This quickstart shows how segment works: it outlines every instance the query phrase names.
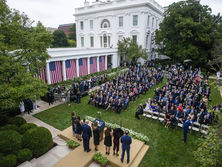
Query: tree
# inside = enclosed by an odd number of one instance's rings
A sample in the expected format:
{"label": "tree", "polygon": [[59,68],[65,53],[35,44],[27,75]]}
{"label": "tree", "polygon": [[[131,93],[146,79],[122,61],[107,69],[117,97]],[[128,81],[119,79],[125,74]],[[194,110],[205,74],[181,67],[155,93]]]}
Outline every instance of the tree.
{"label": "tree", "polygon": [[6,110],[12,108],[17,107],[19,103],[25,99],[30,98],[37,97],[41,96],[45,94],[47,90],[47,85],[41,80],[32,76],[37,73],[38,75],[45,66],[46,61],[49,57],[46,50],[51,44],[52,37],[47,31],[43,25],[39,22],[35,28],[31,26],[33,22],[27,17],[24,13],[20,14],[19,11],[11,10],[7,5],[5,0],[1,0],[0,3],[0,69],[0,110]]}
{"label": "tree", "polygon": [[174,60],[180,62],[186,59],[191,59],[194,65],[199,65],[204,66],[207,64],[208,60],[212,59],[211,51],[213,47],[215,34],[215,27],[216,23],[215,23],[212,15],[211,14],[211,9],[207,6],[202,6],[199,0],[184,0],[186,1],[181,1],[177,3],[174,3],[165,11],[164,16],[165,16],[163,21],[160,25],[160,29],[156,31],[156,42],[159,47],[157,51],[162,54],[168,56]]}
{"label": "tree", "polygon": [[222,153],[222,114],[220,113],[218,113],[219,117],[219,122],[213,126],[211,126],[208,130],[208,134],[205,139],[203,138],[198,141],[199,145],[198,149],[194,152],[195,159],[202,165],[200,166],[207,167],[222,166],[222,159],[221,161]]}
{"label": "tree", "polygon": [[76,47],[76,41],[74,40],[68,40],[68,43],[70,47]]}
{"label": "tree", "polygon": [[68,36],[69,39],[72,40],[76,41],[76,24],[74,23],[70,29],[70,34]]}
{"label": "tree", "polygon": [[218,23],[217,26],[215,38],[215,41],[212,52],[212,60],[209,60],[208,65],[212,68],[210,69],[216,72],[218,71],[218,70],[222,72],[222,17],[218,14],[219,15],[215,16],[215,22]]}
{"label": "tree", "polygon": [[122,55],[126,56],[126,60],[130,62],[135,61],[137,61],[140,57],[146,60],[148,58],[148,54],[146,50],[142,48],[142,46],[137,44],[137,43],[132,40],[129,38],[123,38],[123,40],[119,41],[118,42],[118,52],[121,56]]}
{"label": "tree", "polygon": [[68,42],[67,37],[64,32],[60,30],[57,30],[53,32],[53,42],[52,43],[53,47],[65,47],[69,46]]}

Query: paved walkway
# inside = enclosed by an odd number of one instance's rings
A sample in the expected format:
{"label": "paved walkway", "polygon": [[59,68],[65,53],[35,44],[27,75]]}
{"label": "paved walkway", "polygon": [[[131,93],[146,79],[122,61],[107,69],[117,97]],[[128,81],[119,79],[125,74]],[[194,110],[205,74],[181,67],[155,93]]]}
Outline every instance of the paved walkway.
{"label": "paved walkway", "polygon": [[[39,113],[43,111],[61,104],[65,102],[56,102],[52,105],[49,106],[48,103],[45,102],[40,100],[41,101],[37,101],[37,106],[38,104],[39,108],[30,114],[26,114],[22,116],[20,115],[22,117],[29,123],[33,123],[39,126],[47,128],[51,133],[53,138],[54,143],[57,143],[57,146],[56,146],[40,157],[36,159],[37,158],[33,158],[31,161],[27,161],[19,165],[18,167],[51,167],[64,157],[69,154],[72,150],[73,149],[69,149],[66,145],[66,142],[57,135],[60,133],[61,133],[61,131],[55,128],[36,118],[32,115]],[[92,167],[99,167],[99,165],[95,163],[93,163],[89,166]],[[95,86],[94,90],[99,88]]]}
{"label": "paved walkway", "polygon": [[43,111],[61,104],[65,102],[57,102],[52,105],[49,106],[48,103],[47,103],[43,101],[37,101],[37,105],[40,107],[32,113],[30,115],[26,114],[23,116],[22,117],[29,123],[33,123],[37,125],[37,126],[41,126],[46,128],[51,132],[53,139],[54,142],[57,143],[57,146],[50,150],[46,153],[40,157],[36,159],[35,158],[30,161],[27,161],[19,165],[18,167],[50,167],[52,166],[61,159],[71,152],[73,150],[69,149],[66,145],[66,143],[64,140],[57,136],[61,131],[51,126],[32,116],[33,115]]}

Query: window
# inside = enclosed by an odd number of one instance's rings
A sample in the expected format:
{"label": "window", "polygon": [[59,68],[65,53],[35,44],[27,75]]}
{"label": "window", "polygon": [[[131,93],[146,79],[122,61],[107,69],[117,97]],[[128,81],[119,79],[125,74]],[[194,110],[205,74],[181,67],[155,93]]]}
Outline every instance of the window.
{"label": "window", "polygon": [[123,37],[123,35],[119,35],[118,37],[118,41],[122,41]]}
{"label": "window", "polygon": [[81,37],[81,47],[84,47],[84,37]]}
{"label": "window", "polygon": [[132,41],[136,43],[137,43],[137,35],[133,35],[132,37]]}
{"label": "window", "polygon": [[108,47],[110,47],[110,44],[111,40],[110,36],[108,36]]}
{"label": "window", "polygon": [[105,34],[103,38],[104,48],[107,48],[107,36]]}
{"label": "window", "polygon": [[147,26],[149,26],[150,18],[150,16],[148,16],[148,21]]}
{"label": "window", "polygon": [[90,46],[93,47],[94,47],[94,37],[90,37]]}
{"label": "window", "polygon": [[107,22],[106,24],[105,22],[103,25],[103,28],[107,28],[108,26]]}
{"label": "window", "polygon": [[119,19],[119,27],[123,27],[123,16],[120,16]]}
{"label": "window", "polygon": [[80,23],[80,29],[83,30],[84,28],[84,24],[82,20]]}
{"label": "window", "polygon": [[133,15],[133,26],[138,26],[138,15]]}
{"label": "window", "polygon": [[154,18],[152,18],[152,27],[154,27]]}
{"label": "window", "polygon": [[99,62],[102,62],[102,57],[100,55],[99,60]]}
{"label": "window", "polygon": [[158,26],[158,20],[156,20],[156,29]]}
{"label": "window", "polygon": [[92,31],[93,27],[93,20],[90,20],[90,28]]}
{"label": "window", "polygon": [[102,36],[100,36],[100,45],[102,49]]}
{"label": "window", "polygon": [[101,22],[101,28],[110,28],[110,24],[109,20],[105,19]]}

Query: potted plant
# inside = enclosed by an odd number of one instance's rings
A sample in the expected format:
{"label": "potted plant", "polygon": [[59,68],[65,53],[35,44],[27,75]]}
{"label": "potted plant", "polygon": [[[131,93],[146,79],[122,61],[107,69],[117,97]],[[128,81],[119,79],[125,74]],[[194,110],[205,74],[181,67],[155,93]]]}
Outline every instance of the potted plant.
{"label": "potted plant", "polygon": [[102,167],[106,167],[106,165],[107,165],[109,161],[108,161],[107,157],[102,157],[101,161],[100,162],[100,166]]}
{"label": "potted plant", "polygon": [[67,146],[72,149],[74,149],[79,146],[79,143],[76,142],[72,140],[68,140],[67,142]]}
{"label": "potted plant", "polygon": [[93,155],[93,159],[98,165],[99,163],[101,167],[106,167],[106,165],[107,165],[109,161],[108,161],[107,157],[103,157],[101,153],[99,152],[98,152]]}

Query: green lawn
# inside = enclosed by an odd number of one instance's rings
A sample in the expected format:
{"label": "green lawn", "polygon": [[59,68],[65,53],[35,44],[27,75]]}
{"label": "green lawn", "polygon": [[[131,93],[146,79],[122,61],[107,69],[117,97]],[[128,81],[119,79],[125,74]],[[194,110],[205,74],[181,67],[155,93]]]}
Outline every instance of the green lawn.
{"label": "green lawn", "polygon": [[[89,98],[88,96],[81,99],[81,104],[76,104],[72,103],[70,106],[63,104],[43,112],[35,115],[39,119],[53,126],[58,129],[63,130],[71,125],[71,112],[74,111],[83,118],[87,115],[94,117],[98,116],[97,112],[100,111],[102,112],[102,119],[109,122],[114,123],[120,124],[122,120],[123,126],[133,130],[144,134],[148,136],[150,140],[149,144],[150,148],[148,152],[144,158],[140,166],[143,167],[181,167],[188,166],[190,167],[199,166],[195,160],[194,160],[192,151],[196,150],[197,144],[197,139],[200,137],[194,133],[189,133],[188,138],[188,144],[182,144],[183,133],[180,128],[177,130],[167,129],[158,121],[148,119],[146,120],[142,119],[138,120],[134,118],[135,112],[137,111],[137,107],[140,103],[144,104],[149,97],[153,97],[154,92],[154,88],[163,86],[165,84],[166,80],[164,82],[149,90],[146,95],[141,96],[136,102],[131,103],[127,110],[121,112],[121,114],[112,113],[112,112],[97,108],[92,105],[87,104]],[[215,95],[212,96],[212,98],[219,98],[219,91],[212,89],[212,91]],[[212,104],[214,101],[212,99]]]}

